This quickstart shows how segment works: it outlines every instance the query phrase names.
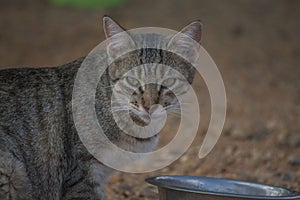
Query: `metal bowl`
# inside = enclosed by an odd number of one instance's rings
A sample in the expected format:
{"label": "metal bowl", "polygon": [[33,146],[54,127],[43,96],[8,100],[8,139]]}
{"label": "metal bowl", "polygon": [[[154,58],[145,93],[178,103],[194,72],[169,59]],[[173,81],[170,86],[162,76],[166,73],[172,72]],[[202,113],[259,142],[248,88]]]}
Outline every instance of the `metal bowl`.
{"label": "metal bowl", "polygon": [[260,199],[274,199],[278,200],[295,199],[300,199],[300,193],[298,192],[279,187],[254,183],[235,180],[216,178],[201,177],[189,176],[159,176],[146,179],[148,183],[158,186],[159,196],[159,200],[182,200],[180,199],[189,200],[223,200],[236,199],[246,200],[253,199],[251,200]]}

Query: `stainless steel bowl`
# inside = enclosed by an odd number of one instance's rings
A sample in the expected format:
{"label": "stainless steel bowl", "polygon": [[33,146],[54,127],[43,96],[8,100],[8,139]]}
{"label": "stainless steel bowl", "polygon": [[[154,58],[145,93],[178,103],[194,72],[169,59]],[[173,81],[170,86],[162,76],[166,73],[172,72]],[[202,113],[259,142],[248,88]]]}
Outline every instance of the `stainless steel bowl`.
{"label": "stainless steel bowl", "polygon": [[300,200],[300,193],[298,192],[279,187],[254,183],[235,180],[215,178],[202,177],[188,176],[160,176],[146,179],[148,183],[158,186],[159,196],[159,200],[230,200],[243,199],[247,200],[252,199],[252,200],[259,199],[274,199],[279,200],[294,199],[292,200],[298,199]]}

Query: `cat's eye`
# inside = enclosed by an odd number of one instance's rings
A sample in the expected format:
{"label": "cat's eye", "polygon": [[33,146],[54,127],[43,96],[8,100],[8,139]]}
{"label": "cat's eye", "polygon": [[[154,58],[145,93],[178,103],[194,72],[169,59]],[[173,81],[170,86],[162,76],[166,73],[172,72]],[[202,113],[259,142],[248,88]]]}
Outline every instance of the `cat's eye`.
{"label": "cat's eye", "polygon": [[127,82],[131,85],[136,87],[137,86],[139,85],[139,81],[136,79],[132,77],[126,77]]}
{"label": "cat's eye", "polygon": [[169,78],[165,80],[164,80],[162,84],[163,86],[170,87],[174,85],[176,81],[176,79],[174,78]]}

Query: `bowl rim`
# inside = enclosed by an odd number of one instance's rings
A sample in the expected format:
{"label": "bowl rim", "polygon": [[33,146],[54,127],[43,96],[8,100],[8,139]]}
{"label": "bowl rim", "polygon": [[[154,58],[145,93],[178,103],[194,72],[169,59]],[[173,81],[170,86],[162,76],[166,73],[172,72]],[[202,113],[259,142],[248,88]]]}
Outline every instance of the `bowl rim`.
{"label": "bowl rim", "polygon": [[[270,199],[277,200],[280,198],[281,200],[294,199],[300,199],[300,193],[296,191],[281,187],[265,184],[256,183],[252,182],[238,180],[225,178],[203,177],[205,176],[191,176],[169,175],[164,175],[162,176],[158,176],[152,177],[145,179],[146,182],[153,185],[163,188],[180,191],[185,192],[202,194],[229,197],[235,197],[249,199]],[[206,180],[221,181],[229,183],[229,182],[234,183],[241,183],[246,184],[250,186],[265,186],[270,187],[275,189],[279,189],[288,191],[291,195],[279,196],[268,196],[256,195],[238,194],[222,192],[215,192],[202,190],[188,189],[188,188],[169,185],[166,185],[160,182],[159,179],[178,179],[176,180],[183,179],[188,179],[186,178],[190,178],[202,180]]]}

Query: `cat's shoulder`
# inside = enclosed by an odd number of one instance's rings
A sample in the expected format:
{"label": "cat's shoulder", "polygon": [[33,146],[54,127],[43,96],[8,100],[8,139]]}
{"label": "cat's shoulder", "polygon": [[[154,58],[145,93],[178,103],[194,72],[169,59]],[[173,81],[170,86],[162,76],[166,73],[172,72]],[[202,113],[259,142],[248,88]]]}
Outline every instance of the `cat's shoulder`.
{"label": "cat's shoulder", "polygon": [[72,74],[76,73],[84,59],[84,57],[80,58],[66,64],[65,64],[59,66],[41,67],[28,67],[8,68],[0,69],[0,83],[5,83],[28,80],[32,80],[32,81],[36,79],[45,80],[50,80],[51,78],[58,77],[58,78],[67,74]]}

